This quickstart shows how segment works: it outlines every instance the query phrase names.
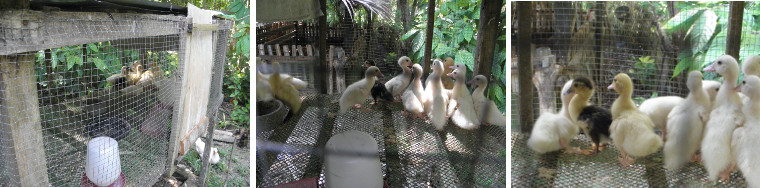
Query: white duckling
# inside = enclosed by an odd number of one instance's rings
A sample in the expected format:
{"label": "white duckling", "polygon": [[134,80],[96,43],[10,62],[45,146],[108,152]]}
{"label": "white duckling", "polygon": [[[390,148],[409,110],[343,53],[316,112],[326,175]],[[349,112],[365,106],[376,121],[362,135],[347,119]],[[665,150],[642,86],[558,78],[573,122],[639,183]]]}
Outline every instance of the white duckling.
{"label": "white duckling", "polygon": [[633,88],[633,84],[629,76],[623,72],[616,75],[608,89],[614,89],[620,96],[614,101],[611,109],[613,120],[609,128],[613,142],[619,150],[622,156],[620,163],[626,167],[632,164],[636,160],[628,156],[637,157],[643,157],[651,154],[657,151],[662,145],[662,139],[653,132],[654,124],[648,116],[640,111],[636,108],[632,99]]}
{"label": "white duckling", "polygon": [[677,170],[690,160],[699,148],[702,140],[702,136],[704,125],[708,121],[711,108],[711,102],[707,93],[702,87],[702,73],[699,71],[693,71],[688,74],[687,85],[690,92],[684,101],[673,108],[667,116],[668,141],[665,144],[663,149],[664,153],[664,167],[669,170]]}
{"label": "white duckling", "polygon": [[739,74],[739,67],[737,61],[729,55],[723,55],[718,58],[709,66],[703,71],[716,72],[724,78],[724,82],[721,86],[712,107],[708,122],[706,123],[701,144],[701,159],[708,174],[708,179],[713,182],[719,177],[724,180],[728,181],[735,165],[730,147],[732,134],[735,128],[744,123],[744,117],[741,112],[742,106],[741,100],[735,90],[737,81]]}
{"label": "white duckling", "polygon": [[365,112],[370,110],[365,108],[362,105],[365,101],[370,95],[371,89],[378,77],[382,77],[383,75],[380,71],[378,67],[374,66],[370,66],[365,72],[365,78],[349,85],[346,89],[342,94],[339,101],[340,109],[340,113],[345,113],[349,107],[358,108],[363,108],[364,113]]}
{"label": "white duckling", "polygon": [[472,96],[474,104],[474,108],[476,113],[481,121],[481,124],[488,126],[494,125],[501,126],[506,126],[506,117],[502,115],[500,111],[494,102],[486,98],[484,94],[485,89],[488,84],[488,79],[482,75],[478,75],[468,82],[469,84],[477,86],[472,92]]}
{"label": "white duckling", "polygon": [[455,79],[454,85],[452,89],[452,94],[448,106],[450,113],[446,115],[451,119],[454,124],[464,129],[471,130],[478,128],[481,122],[478,117],[475,111],[473,99],[469,91],[464,82],[466,82],[466,69],[465,65],[458,64],[450,67],[454,68],[453,72],[447,74],[447,76]]}
{"label": "white duckling", "polygon": [[649,116],[653,122],[656,128],[661,131],[661,136],[664,141],[666,140],[667,131],[666,127],[667,123],[667,117],[671,110],[676,106],[684,102],[684,98],[676,96],[663,96],[661,97],[651,98],[644,101],[638,108],[641,112]]}
{"label": "white duckling", "polygon": [[741,90],[749,99],[749,103],[743,106],[743,111],[746,120],[743,127],[739,127],[734,130],[731,144],[733,153],[735,157],[736,164],[750,187],[760,187],[760,163],[757,159],[760,155],[760,151],[755,148],[760,144],[760,137],[757,137],[760,133],[760,77],[749,75],[744,80],[737,90]]}
{"label": "white duckling", "polygon": [[435,59],[431,66],[434,70],[432,74],[430,74],[426,81],[427,85],[425,87],[426,98],[428,98],[427,104],[423,106],[425,106],[425,110],[428,114],[429,119],[438,131],[442,130],[446,124],[448,119],[446,115],[448,97],[444,92],[443,86],[440,79],[443,71],[443,66],[441,61]]}
{"label": "white duckling", "polygon": [[407,87],[402,96],[402,100],[404,107],[404,111],[402,115],[406,116],[408,115],[407,111],[414,115],[414,118],[424,118],[424,110],[423,101],[425,101],[425,96],[423,93],[423,87],[421,81],[422,72],[422,68],[419,64],[415,64],[411,66],[413,67],[412,73],[414,77],[411,82],[411,84]]}
{"label": "white duckling", "polygon": [[562,88],[561,95],[562,106],[560,111],[556,114],[549,112],[543,112],[536,121],[531,132],[530,137],[527,142],[528,147],[537,152],[542,154],[548,152],[555,151],[564,148],[568,152],[576,151],[568,146],[568,144],[579,132],[579,127],[574,124],[570,119],[569,113],[567,109],[570,101],[575,95],[575,93],[571,91],[573,80],[569,80]]}
{"label": "white duckling", "polygon": [[[752,55],[744,58],[742,62],[742,72],[744,73],[745,77],[750,75],[759,76],[760,78],[760,56],[756,55]],[[740,92],[738,93],[742,100],[742,104],[746,104],[749,102],[749,98],[743,93]]]}
{"label": "white duckling", "polygon": [[388,90],[394,97],[398,96],[400,99],[402,94],[410,83],[411,77],[412,79],[411,71],[409,67],[412,63],[411,59],[406,56],[403,56],[398,59],[398,65],[403,69],[403,73],[398,75],[385,83],[385,86]]}
{"label": "white duckling", "polygon": [[272,64],[273,73],[268,81],[272,89],[274,96],[278,99],[282,101],[291,109],[289,113],[293,114],[297,114],[300,110],[302,103],[298,90],[291,83],[293,77],[291,77],[284,79],[280,77],[280,62],[275,61],[270,64]]}
{"label": "white duckling", "polygon": [[256,95],[256,100],[258,101],[267,102],[273,100],[274,98],[273,90],[271,86],[268,81],[264,79],[258,71],[256,71]]}
{"label": "white duckling", "polygon": [[721,83],[717,81],[711,80],[703,80],[702,86],[703,88],[707,93],[711,102],[714,102],[716,96],[718,92],[721,85]]}

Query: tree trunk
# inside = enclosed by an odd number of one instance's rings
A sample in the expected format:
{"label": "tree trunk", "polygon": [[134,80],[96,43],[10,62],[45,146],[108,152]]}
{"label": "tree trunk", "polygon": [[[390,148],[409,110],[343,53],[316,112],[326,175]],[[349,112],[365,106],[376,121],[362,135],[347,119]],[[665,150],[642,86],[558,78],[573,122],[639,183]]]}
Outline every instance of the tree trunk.
{"label": "tree trunk", "polygon": [[531,59],[530,41],[531,37],[531,29],[530,25],[532,22],[533,10],[530,2],[518,2],[518,38],[517,36],[518,44],[518,50],[519,58],[518,62],[519,76],[519,109],[520,131],[524,133],[531,132],[533,123],[533,85],[532,81],[533,73],[533,67]]}
{"label": "tree trunk", "polygon": [[[319,72],[324,72],[328,69],[325,67],[329,66],[327,60],[327,30],[328,32],[327,23],[327,14],[319,17],[319,36],[318,40],[319,46],[318,52],[319,58],[319,62],[316,70]],[[318,76],[316,82],[317,80],[317,88],[320,88],[320,93],[327,94],[327,81],[324,77]],[[327,0],[320,0],[320,7],[322,12],[326,12],[327,4]]]}
{"label": "tree trunk", "polygon": [[[408,0],[398,0],[397,5],[400,13],[400,17],[399,21],[402,22],[403,28],[403,32],[398,36],[405,34],[409,30],[411,25],[411,21],[409,13],[409,9]],[[401,49],[401,53],[404,54],[408,54],[409,48],[411,40],[407,40],[402,42]]]}
{"label": "tree trunk", "polygon": [[499,17],[501,5],[501,1],[482,1],[481,6],[477,37],[476,48],[474,58],[474,73],[485,75],[487,77],[491,75],[494,53],[498,31],[498,27],[500,21]]}
{"label": "tree trunk", "polygon": [[423,61],[425,62],[423,72],[423,78],[425,78],[429,75],[429,71],[431,63],[432,53],[432,46],[433,30],[435,18],[434,16],[435,14],[435,1],[429,0],[428,3],[428,9],[427,22],[426,33],[424,57]]}
{"label": "tree trunk", "polygon": [[731,55],[739,61],[740,44],[742,31],[742,19],[744,7],[745,3],[740,1],[735,1],[731,2],[730,1],[729,22],[728,31],[726,41],[726,54]]}

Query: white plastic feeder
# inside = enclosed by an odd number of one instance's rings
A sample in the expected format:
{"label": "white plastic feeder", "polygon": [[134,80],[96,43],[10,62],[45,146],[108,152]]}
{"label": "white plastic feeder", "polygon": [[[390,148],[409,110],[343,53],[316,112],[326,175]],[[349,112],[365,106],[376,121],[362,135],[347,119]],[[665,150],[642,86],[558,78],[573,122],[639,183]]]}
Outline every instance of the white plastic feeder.
{"label": "white plastic feeder", "polygon": [[95,184],[99,186],[107,186],[112,184],[121,175],[121,170],[118,144],[115,139],[103,136],[101,137],[97,137],[89,141],[87,145],[86,174],[87,178]]}
{"label": "white plastic feeder", "polygon": [[[353,130],[337,134],[330,138],[326,145],[327,152],[325,158],[326,173],[325,182],[327,187],[336,188],[354,188],[358,187],[379,188],[383,187],[381,164],[378,151],[377,141],[371,136],[364,132]],[[361,153],[364,155],[354,155],[343,153],[339,153],[329,152],[336,150]],[[367,157],[366,153],[373,154]]]}

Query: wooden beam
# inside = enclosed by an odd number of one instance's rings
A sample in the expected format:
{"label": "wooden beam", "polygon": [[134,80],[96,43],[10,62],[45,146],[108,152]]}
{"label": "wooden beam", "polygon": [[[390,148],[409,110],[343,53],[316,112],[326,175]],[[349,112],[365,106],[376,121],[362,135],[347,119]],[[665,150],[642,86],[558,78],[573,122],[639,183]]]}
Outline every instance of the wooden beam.
{"label": "wooden beam", "polygon": [[474,59],[475,59],[475,65],[473,71],[476,74],[481,74],[487,76],[491,75],[494,51],[496,46],[498,27],[500,21],[499,16],[502,1],[481,1],[480,19],[478,27],[478,35]]}
{"label": "wooden beam", "polygon": [[426,35],[424,51],[424,56],[423,63],[424,61],[423,75],[423,79],[427,77],[429,74],[432,56],[432,44],[433,30],[435,18],[435,1],[428,1],[428,13],[427,18]]}
{"label": "wooden beam", "polygon": [[260,34],[257,34],[257,38],[259,37],[263,38],[280,33],[282,31],[283,31],[291,29],[295,29],[295,24],[291,25],[288,25],[275,29],[268,31],[266,31]]}
{"label": "wooden beam", "polygon": [[730,1],[728,33],[726,40],[726,54],[730,55],[739,60],[740,44],[741,40],[742,28],[742,24],[744,5],[745,3],[742,1]]}
{"label": "wooden beam", "polygon": [[519,63],[518,61],[519,77],[519,111],[521,132],[531,132],[533,123],[533,88],[532,79],[533,73],[532,60],[530,46],[532,30],[530,26],[532,22],[533,10],[530,2],[524,1],[522,2],[518,2],[518,43]]}
{"label": "wooden beam", "polygon": [[189,32],[208,31],[215,31],[220,29],[218,28],[220,28],[218,24],[193,24],[189,26],[191,26],[191,29],[189,29]]}
{"label": "wooden beam", "polygon": [[[0,15],[0,26],[4,28],[4,40],[0,40],[0,55],[7,55],[25,52],[75,45],[105,41],[177,34],[184,33],[187,29],[181,25],[187,18],[180,16],[125,13],[114,13],[110,14],[98,12],[47,12],[24,10],[1,10]],[[98,29],[94,29],[95,25],[99,28],[108,28],[110,32],[102,32]]]}
{"label": "wooden beam", "polygon": [[1,150],[3,154],[11,186],[49,186],[46,162],[38,100],[36,79],[34,65],[35,59],[35,52],[21,54],[0,56],[0,115],[0,133],[0,137],[3,141]]}
{"label": "wooden beam", "polygon": [[[326,54],[327,56],[327,34],[328,30],[327,25],[327,17],[326,13],[325,15],[319,17],[319,35],[318,40],[319,46],[318,51],[319,59],[319,63],[316,64],[316,71],[324,73],[329,65],[328,64]],[[319,88],[321,94],[327,94],[327,80],[322,76],[318,76],[315,83],[316,88]],[[320,0],[320,6],[322,12],[326,12],[327,4],[327,0]]]}
{"label": "wooden beam", "polygon": [[289,33],[274,39],[263,44],[266,44],[264,45],[272,44],[281,43],[288,40],[289,39],[293,38],[294,35],[295,37],[295,32],[290,32],[292,33]]}

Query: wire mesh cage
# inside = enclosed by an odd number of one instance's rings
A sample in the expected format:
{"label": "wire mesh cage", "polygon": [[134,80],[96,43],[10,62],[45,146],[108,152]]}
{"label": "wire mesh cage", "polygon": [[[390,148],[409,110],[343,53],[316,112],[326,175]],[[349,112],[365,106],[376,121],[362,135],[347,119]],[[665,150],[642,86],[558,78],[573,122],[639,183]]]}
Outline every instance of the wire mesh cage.
{"label": "wire mesh cage", "polygon": [[[737,60],[741,62],[747,56],[760,54],[757,35],[757,3],[745,3],[743,9],[740,37],[741,41],[734,46],[727,46],[726,40],[729,30],[729,3],[638,2],[531,2],[532,23],[521,24],[516,2],[511,4],[512,14],[513,61],[519,60],[516,49],[518,28],[530,26],[534,92],[532,107],[514,104],[521,100],[517,94],[521,92],[517,87],[512,87],[512,186],[564,187],[585,185],[607,187],[629,186],[634,187],[688,187],[713,185],[706,178],[704,168],[696,163],[690,163],[677,172],[666,170],[662,166],[663,155],[661,151],[641,159],[631,167],[623,168],[618,163],[619,152],[613,147],[591,157],[578,156],[556,152],[542,155],[528,149],[526,142],[531,132],[519,121],[521,112],[532,109],[534,121],[541,113],[558,111],[561,104],[558,95],[563,84],[567,81],[583,75],[594,81],[596,90],[590,103],[609,109],[618,93],[604,89],[612,82],[615,73],[626,73],[631,77],[634,86],[633,99],[637,106],[644,100],[660,96],[676,96],[685,97],[689,92],[685,85],[687,72],[701,69],[709,65],[718,57],[727,53],[726,48],[739,47]],[[715,184],[721,187],[747,186],[738,170],[731,175],[731,181]],[[589,140],[582,133],[570,144],[574,146],[589,147]],[[720,76],[711,72],[705,72],[704,80],[723,80]],[[517,79],[517,63],[513,62],[513,81]]]}
{"label": "wire mesh cage", "polygon": [[[0,185],[7,186],[88,186],[111,182],[115,185],[132,186],[152,186],[164,172],[169,152],[172,126],[177,126],[177,117],[180,111],[176,104],[182,94],[182,75],[188,29],[187,17],[179,15],[168,15],[125,13],[65,12],[60,11],[46,12],[23,10],[1,10],[0,15],[0,55],[0,87],[1,126],[3,130],[0,140],[3,150],[0,171]],[[216,112],[222,101],[221,86],[227,47],[226,42],[233,22],[226,20],[216,20],[220,30],[215,32],[214,61],[209,108],[208,112]],[[108,137],[118,144],[110,145],[92,141],[100,137]]]}
{"label": "wire mesh cage", "polygon": [[[304,186],[304,182],[326,188],[330,173],[325,165],[327,141],[335,135],[351,130],[357,130],[369,134],[377,143],[383,180],[390,187],[506,187],[506,175],[506,128],[496,126],[483,126],[474,130],[462,129],[450,122],[443,131],[439,131],[424,121],[402,116],[403,104],[386,101],[371,105],[368,98],[363,104],[372,110],[366,113],[354,109],[340,115],[338,105],[341,94],[349,85],[364,78],[363,62],[373,60],[385,76],[378,82],[385,82],[402,72],[397,62],[401,55],[399,38],[402,33],[392,26],[366,15],[354,17],[344,12],[338,14],[336,23],[328,26],[326,49],[318,50],[317,45],[319,25],[310,21],[258,24],[257,33],[258,58],[280,62],[281,74],[287,74],[308,82],[309,86],[298,91],[302,102],[299,113],[292,114],[287,110],[277,110],[277,104],[257,103],[258,112],[264,112],[257,115],[257,158],[256,181],[259,188],[287,184]],[[331,72],[321,72],[317,70],[318,59],[288,56],[283,46],[310,46],[317,52],[327,52],[327,60],[332,68]],[[319,77],[331,79],[327,94],[319,92]],[[272,72],[268,64],[260,63],[256,68],[264,75]],[[272,114],[289,114],[282,119],[267,119],[259,117],[279,117]],[[279,44],[280,56],[276,44]]]}

